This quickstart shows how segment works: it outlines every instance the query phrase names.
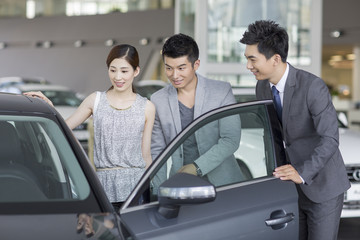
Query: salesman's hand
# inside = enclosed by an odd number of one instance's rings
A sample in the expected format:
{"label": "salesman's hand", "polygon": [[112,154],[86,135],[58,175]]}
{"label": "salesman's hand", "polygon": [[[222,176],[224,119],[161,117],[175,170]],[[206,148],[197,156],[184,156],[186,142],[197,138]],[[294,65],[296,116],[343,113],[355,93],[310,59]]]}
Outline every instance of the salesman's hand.
{"label": "salesman's hand", "polygon": [[273,174],[276,178],[280,178],[282,180],[288,180],[292,181],[297,184],[302,184],[303,182],[299,174],[293,166],[288,164],[289,165],[284,165],[276,168],[273,173]]}
{"label": "salesman's hand", "polygon": [[196,170],[196,168],[194,164],[186,164],[188,165],[184,165],[178,172],[186,173],[194,175],[197,175]]}

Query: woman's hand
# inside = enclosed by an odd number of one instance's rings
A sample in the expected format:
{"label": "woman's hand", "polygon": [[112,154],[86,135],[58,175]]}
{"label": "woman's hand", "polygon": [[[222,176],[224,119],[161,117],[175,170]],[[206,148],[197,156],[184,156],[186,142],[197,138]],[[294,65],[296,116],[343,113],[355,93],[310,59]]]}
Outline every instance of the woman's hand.
{"label": "woman's hand", "polygon": [[31,97],[35,97],[39,98],[43,100],[53,107],[55,106],[53,104],[42,92],[38,91],[31,91],[33,92],[28,92],[22,93],[25,95]]}

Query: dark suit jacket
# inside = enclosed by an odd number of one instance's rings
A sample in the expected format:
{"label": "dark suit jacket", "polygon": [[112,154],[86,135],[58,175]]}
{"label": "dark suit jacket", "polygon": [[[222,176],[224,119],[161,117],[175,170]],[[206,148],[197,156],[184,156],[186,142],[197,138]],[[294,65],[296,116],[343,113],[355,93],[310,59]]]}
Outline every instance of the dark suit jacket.
{"label": "dark suit jacket", "polygon": [[[323,80],[312,74],[302,70],[296,69],[290,65],[289,74],[286,83],[284,92],[282,117],[283,131],[283,135],[289,160],[304,180],[306,184],[300,184],[300,188],[309,199],[317,203],[329,200],[345,192],[350,186],[345,167],[339,148],[339,138],[337,114],[327,87]],[[257,99],[272,99],[272,94],[268,80],[257,81],[256,92]]]}

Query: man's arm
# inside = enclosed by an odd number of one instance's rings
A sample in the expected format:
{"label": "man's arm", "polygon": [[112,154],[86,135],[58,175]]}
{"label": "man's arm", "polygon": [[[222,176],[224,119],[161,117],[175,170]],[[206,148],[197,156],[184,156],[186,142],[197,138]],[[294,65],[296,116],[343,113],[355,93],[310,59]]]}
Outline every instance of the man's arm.
{"label": "man's arm", "polygon": [[155,118],[152,132],[151,143],[151,150],[152,160],[154,161],[161,152],[165,149],[166,145],[166,143],[160,120],[159,115],[157,110],[155,113]]}
{"label": "man's arm", "polygon": [[[158,112],[158,110],[157,101],[151,98],[151,100],[154,104],[156,109],[155,114],[154,124],[153,126],[151,140],[151,151],[152,161],[155,161],[158,156],[164,149],[166,147],[166,143]],[[163,164],[161,168],[157,173],[152,180],[152,190],[153,194],[157,195],[157,192],[159,187],[167,178],[167,164]]]}
{"label": "man's arm", "polygon": [[310,159],[304,159],[304,164],[301,166],[296,166],[300,175],[304,180],[306,184],[311,184],[312,180],[327,163],[338,149],[339,145],[338,123],[336,111],[334,107],[327,87],[323,80],[317,77],[310,86],[307,98],[308,109],[311,114],[316,132],[320,136],[318,144],[314,148],[312,153]]}
{"label": "man's arm", "polygon": [[[205,175],[220,165],[225,159],[233,154],[238,148],[240,143],[241,127],[241,123],[239,115],[234,115],[219,120],[213,123],[211,123],[198,130],[197,138],[196,138],[198,145],[200,144],[204,146],[208,145],[207,142],[214,137],[218,138],[218,139],[205,153],[201,154],[199,158],[195,160],[196,165],[201,169],[202,175]],[[234,98],[230,84],[227,87],[226,93],[221,101],[221,107],[229,104],[235,103],[235,98]],[[196,175],[196,168],[194,164],[188,164],[181,168],[179,171],[185,172]]]}

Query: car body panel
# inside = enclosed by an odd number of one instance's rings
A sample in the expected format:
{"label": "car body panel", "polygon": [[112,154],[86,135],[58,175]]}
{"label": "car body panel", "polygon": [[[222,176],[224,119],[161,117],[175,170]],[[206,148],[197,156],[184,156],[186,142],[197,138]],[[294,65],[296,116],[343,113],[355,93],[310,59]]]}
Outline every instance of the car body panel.
{"label": "car body panel", "polygon": [[[136,208],[132,209],[131,208],[121,212],[121,218],[136,239],[226,239],[255,239],[259,240],[280,239],[293,239],[297,236],[298,226],[298,220],[291,221],[284,229],[278,230],[274,230],[270,227],[266,226],[265,222],[273,212],[280,210],[298,216],[297,197],[297,193],[294,185],[288,182],[282,182],[277,179],[265,179],[267,180],[255,182],[239,187],[218,189],[215,201],[208,203],[193,205],[185,205],[180,207],[179,216],[175,219],[167,220],[158,213],[158,204],[147,206],[141,209]],[[253,191],[255,187],[258,191]]]}
{"label": "car body panel", "polygon": [[90,239],[106,239],[110,240],[121,239],[118,224],[119,218],[113,214],[103,213],[101,214],[62,214],[52,215],[48,214],[42,215],[0,215],[1,226],[0,224],[1,240],[15,240],[19,239],[38,240],[42,239],[61,240],[67,239],[71,240]]}
{"label": "car body panel", "polygon": [[[272,170],[266,172],[267,176],[250,179],[246,181],[223,186],[217,187],[215,200],[205,203],[179,204],[178,214],[174,217],[167,218],[160,209],[164,207],[172,208],[172,206],[163,205],[156,200],[139,204],[138,202],[149,198],[149,183],[155,179],[153,174],[161,169],[164,164],[168,165],[168,160],[173,160],[179,146],[190,134],[207,125],[209,121],[211,126],[212,120],[207,120],[217,114],[223,118],[228,118],[224,111],[232,111],[250,104],[236,104],[211,111],[199,117],[178,135],[158,157],[127,200],[120,212],[122,223],[132,237],[139,239],[184,239],[188,238],[195,239],[295,239],[298,234],[298,217],[297,192],[294,183],[281,181],[272,176]],[[267,226],[265,222],[280,213],[279,219],[291,217],[289,221],[278,229]],[[269,105],[268,114],[272,121],[276,119],[276,114],[271,102],[265,100],[262,104]],[[281,154],[277,147],[273,149],[267,149],[267,154]],[[278,127],[265,122],[264,125],[271,127],[274,135]],[[282,143],[274,140],[272,144],[282,148]]]}
{"label": "car body panel", "polygon": [[360,165],[360,148],[354,146],[360,146],[360,131],[354,130],[347,128],[339,128],[339,148],[343,157],[344,161],[346,165]]}
{"label": "car body panel", "polygon": [[[294,239],[298,232],[297,194],[295,186],[292,182],[284,182],[271,176],[273,167],[281,163],[283,159],[281,136],[276,118],[276,114],[271,101],[263,101],[226,106],[202,115],[179,134],[150,166],[123,206],[119,213],[115,213],[85,153],[59,113],[42,100],[21,95],[0,93],[0,126],[6,124],[15,130],[23,144],[19,152],[31,150],[22,164],[44,179],[38,182],[32,179],[28,184],[38,184],[39,190],[32,192],[30,188],[21,192],[16,184],[6,189],[6,181],[1,180],[0,210],[1,232],[2,239],[84,239],[169,239],[173,238],[226,239],[240,238],[245,239]],[[160,194],[159,201],[153,198],[148,192],[155,193],[156,182],[152,181],[164,165],[174,160],[178,149],[189,136],[206,126],[212,126],[223,119],[240,125],[240,118],[243,129],[249,130],[262,126],[264,131],[256,131],[264,141],[266,155],[266,176],[252,178],[215,187],[211,182],[196,176],[189,181],[189,174],[174,175],[160,185],[160,190],[176,176],[181,176],[169,188],[173,190],[185,185],[183,189],[198,192],[198,182],[204,185],[205,189],[214,189],[213,197],[203,199],[202,195],[181,195],[186,198],[177,199],[179,207],[171,200],[168,206]],[[13,173],[7,172],[3,166],[19,166],[21,158],[11,154],[17,153],[3,148],[0,153],[5,157],[9,152],[12,158],[1,158],[0,179],[6,179]],[[42,191],[41,198],[31,198],[37,195],[37,191]],[[7,135],[0,135],[3,146]],[[253,125],[252,118],[258,116],[258,122]]]}
{"label": "car body panel", "polygon": [[346,191],[344,199],[344,204],[343,209],[341,215],[342,218],[355,217],[360,217],[360,148],[357,146],[360,146],[360,132],[356,130],[353,130],[343,126],[344,127],[339,127],[339,148],[343,157],[348,175],[351,185],[350,189]]}

